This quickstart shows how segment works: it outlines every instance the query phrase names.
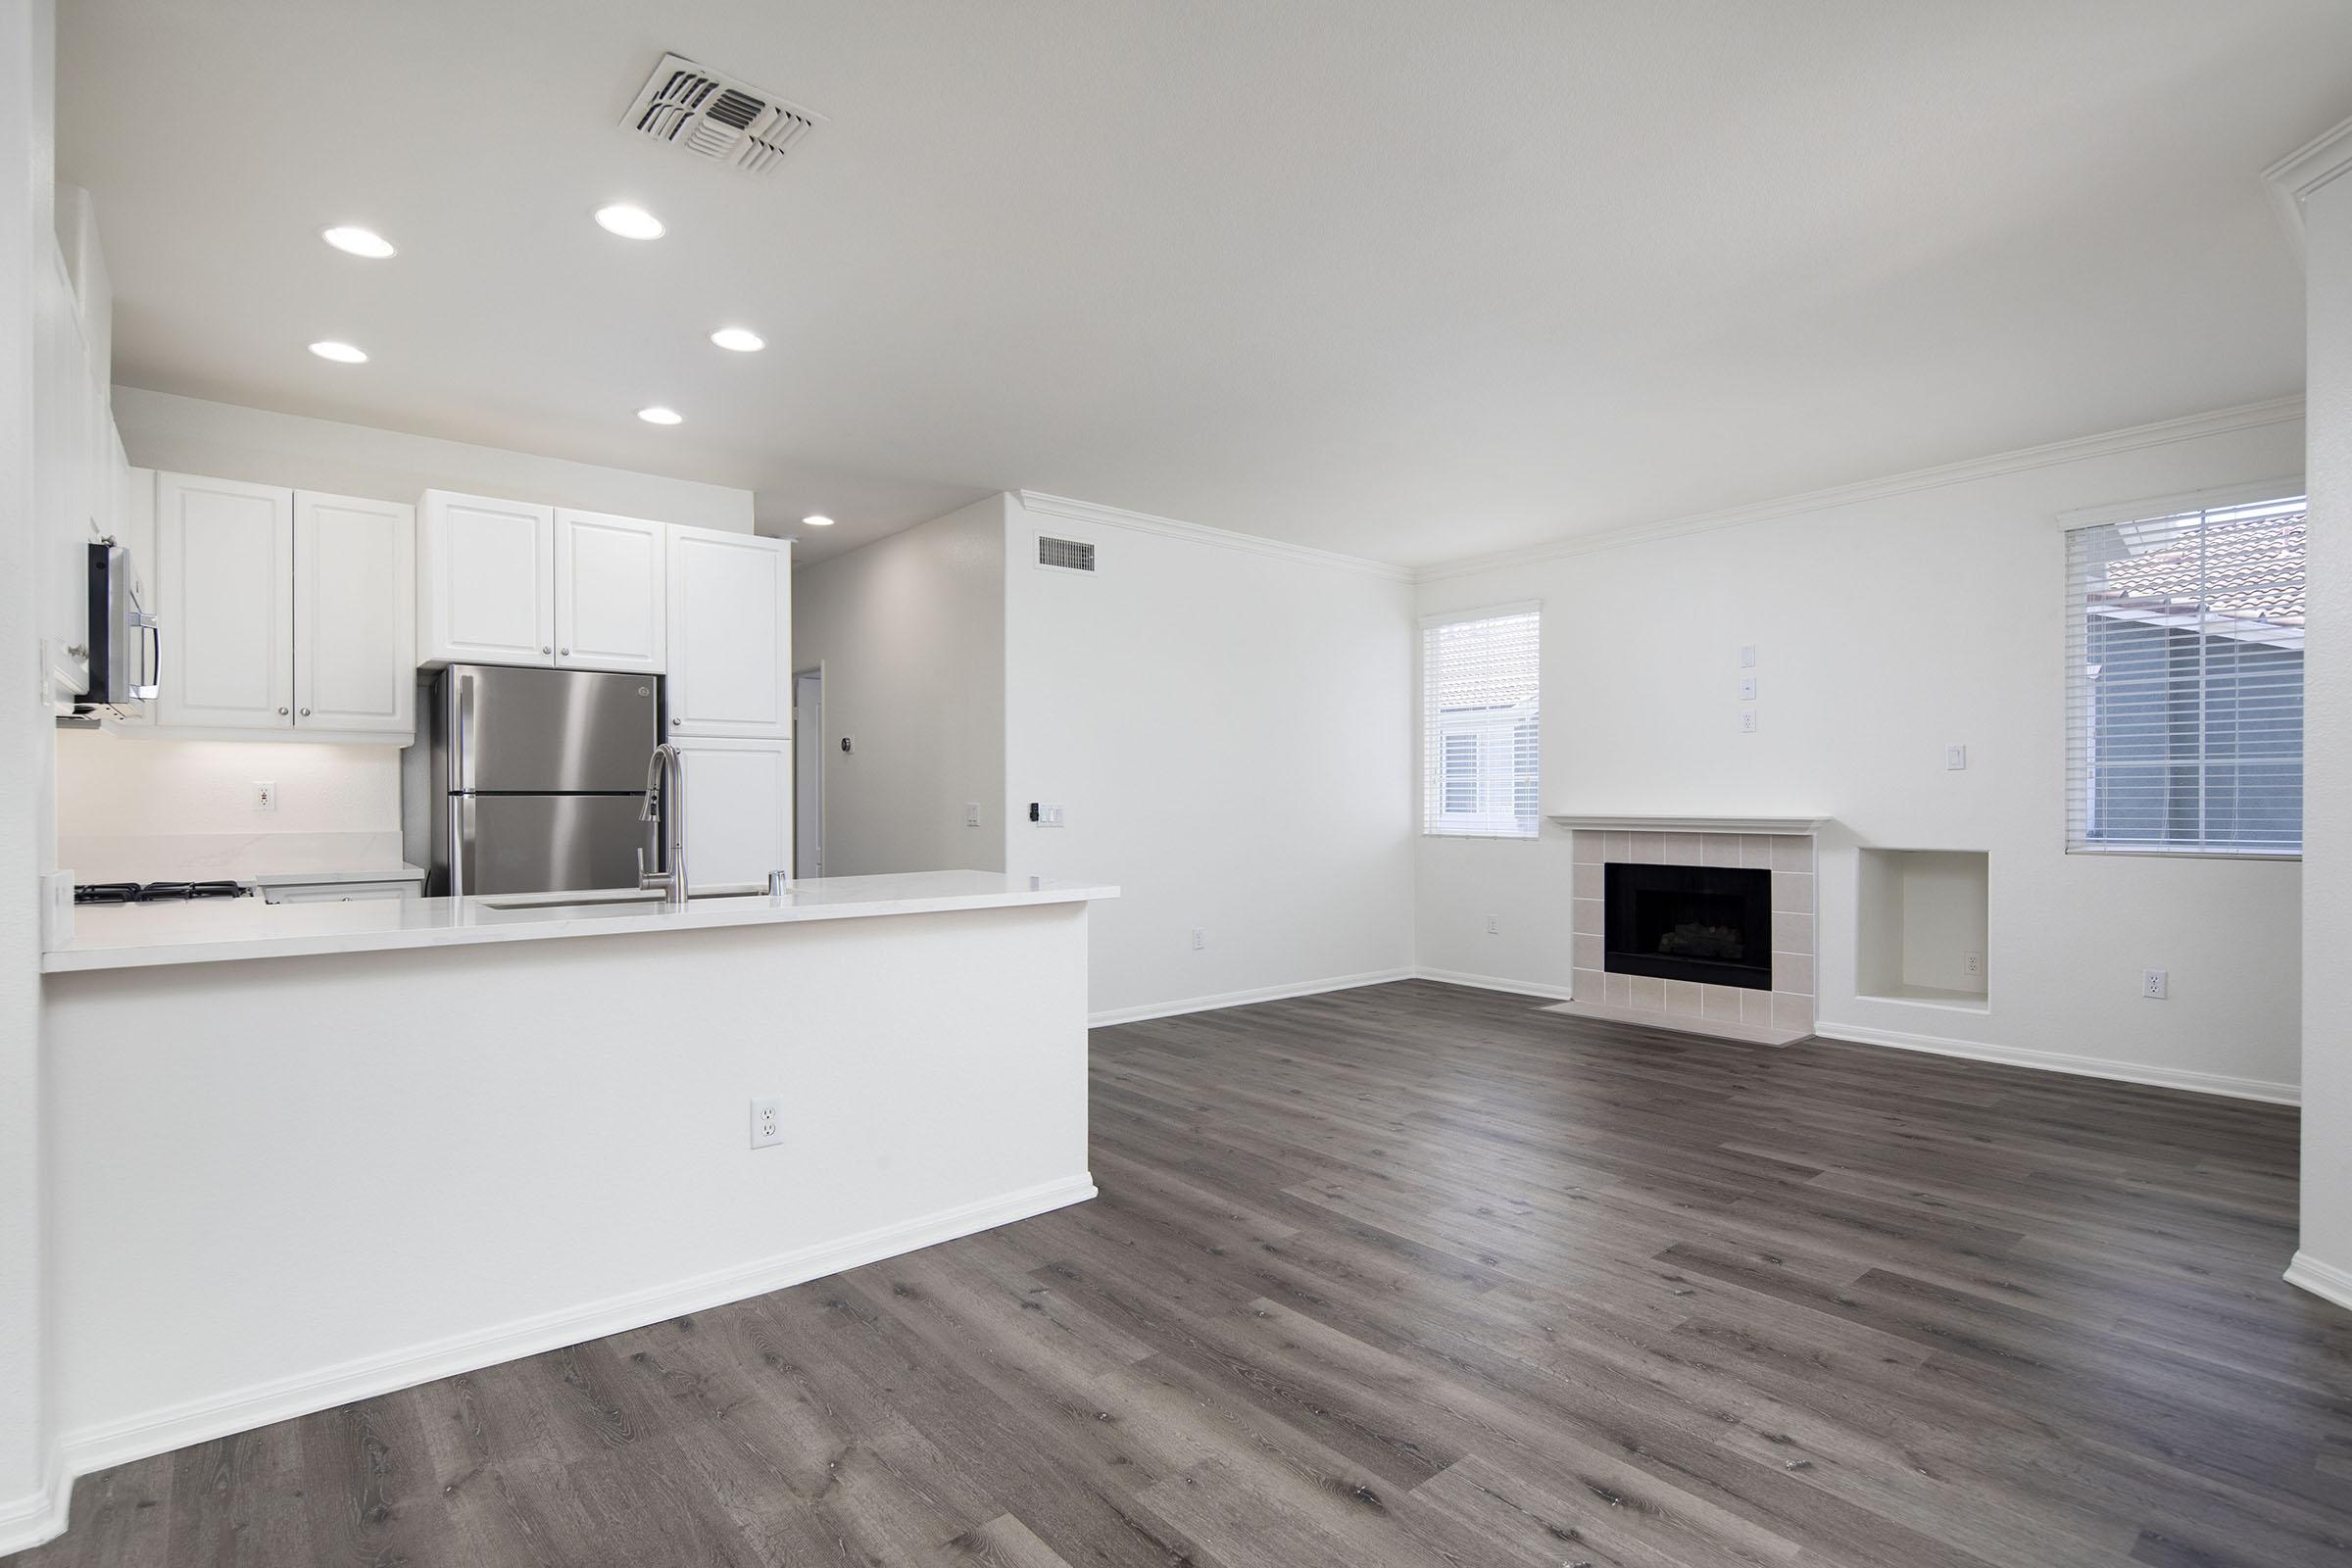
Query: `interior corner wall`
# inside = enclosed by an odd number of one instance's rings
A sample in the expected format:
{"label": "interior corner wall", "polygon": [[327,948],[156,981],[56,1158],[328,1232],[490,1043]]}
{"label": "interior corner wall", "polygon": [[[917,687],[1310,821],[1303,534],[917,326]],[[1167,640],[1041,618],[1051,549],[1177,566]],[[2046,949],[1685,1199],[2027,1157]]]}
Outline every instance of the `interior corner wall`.
{"label": "interior corner wall", "polygon": [[[1542,600],[1543,802],[1547,812],[1830,815],[1817,872],[1818,1016],[1823,1033],[2282,1100],[2299,1079],[2302,876],[2295,862],[2065,854],[2063,512],[2301,474],[2303,421],[2282,417],[1709,531],[1636,539],[1524,564],[1423,577],[1422,612]],[[1538,841],[1419,840],[1418,949],[1421,968],[1563,996],[1573,984],[1570,835],[1547,824]],[[1860,847],[1984,851],[1989,855],[1988,1011],[1868,997],[1856,986]],[[2352,710],[2314,707],[2310,733],[2352,735]],[[2170,970],[2170,1001],[2140,997],[2143,968]],[[2342,466],[2345,371],[2328,410]],[[2348,464],[2327,475],[2340,516]],[[2314,509],[2313,591],[2326,579]],[[2352,1166],[2336,1164],[2328,1190],[2352,1192]],[[2306,819],[2323,832],[2330,813],[2313,795]],[[1946,770],[1950,745],[1968,747],[1966,770]],[[2352,309],[2344,309],[2336,342],[2352,346]],[[1759,680],[1754,704],[1740,701],[1740,676]],[[1742,706],[1758,710],[1755,732],[1740,729]],[[1758,647],[1756,667],[1740,666],[1741,646]],[[2323,700],[2352,706],[2340,684]],[[2352,1062],[2341,1089],[2352,1113]]]}
{"label": "interior corner wall", "polygon": [[740,532],[754,532],[754,496],[750,490],[563,460],[496,448],[117,385],[113,390],[114,416],[131,465],[139,466],[408,504],[429,487]]}
{"label": "interior corner wall", "polygon": [[[1005,648],[1004,541],[1005,497],[994,495],[959,511],[794,572],[794,669],[822,666],[822,815],[826,876],[944,869],[1004,870]],[[979,807],[977,826],[966,821],[973,805]]]}
{"label": "interior corner wall", "polygon": [[51,823],[53,723],[32,674],[42,668],[34,496],[35,270],[50,255],[54,17],[50,0],[0,0],[0,666],[18,672],[0,687],[0,1553],[45,1536],[54,1528],[55,1448],[46,1430],[48,1298],[42,1083],[41,876],[53,856]]}
{"label": "interior corner wall", "polygon": [[[2308,468],[2311,502],[2308,553],[2306,704],[2304,956],[2307,974],[2328,975],[2352,943],[2352,172],[2314,192],[2306,204],[2308,282]],[[2310,988],[2302,1002],[2304,1085],[2299,1272],[2324,1271],[2335,1300],[2352,1304],[2352,1020],[2330,984]]]}
{"label": "interior corner wall", "polygon": [[[1412,966],[1411,786],[1400,761],[1411,753],[1411,587],[1397,577],[1196,532],[1031,514],[1013,497],[1005,512],[1007,870],[1117,883],[1121,896],[1091,910],[1091,1006],[1102,1021],[1403,976]],[[1083,575],[1035,565],[1039,532],[1095,544],[1097,571]],[[1061,808],[1061,826],[1030,823],[1029,803]]]}

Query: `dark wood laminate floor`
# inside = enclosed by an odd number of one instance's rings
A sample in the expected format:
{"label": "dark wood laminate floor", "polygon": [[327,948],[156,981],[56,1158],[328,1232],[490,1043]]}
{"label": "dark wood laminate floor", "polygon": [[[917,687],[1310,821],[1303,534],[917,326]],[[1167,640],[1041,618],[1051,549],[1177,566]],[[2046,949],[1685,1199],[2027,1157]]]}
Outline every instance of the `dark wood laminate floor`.
{"label": "dark wood laminate floor", "polygon": [[119,1468],[77,1484],[71,1534],[16,1565],[858,1564],[1542,1565],[2257,1565],[2352,1564],[2352,1318],[2278,1280],[2293,1244],[2295,1131],[2289,1110],[1828,1043],[1771,1052],[1569,1021],[1517,999],[1415,982],[1098,1031],[1093,1079],[1097,1201],[799,1288]]}

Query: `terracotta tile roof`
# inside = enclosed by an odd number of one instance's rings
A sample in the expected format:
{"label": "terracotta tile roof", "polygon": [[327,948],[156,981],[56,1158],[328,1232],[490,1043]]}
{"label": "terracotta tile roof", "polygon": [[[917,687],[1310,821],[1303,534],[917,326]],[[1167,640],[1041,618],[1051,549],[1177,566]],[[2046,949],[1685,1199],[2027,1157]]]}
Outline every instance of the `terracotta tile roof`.
{"label": "terracotta tile roof", "polygon": [[2090,610],[2136,618],[2163,619],[2195,614],[2202,594],[2210,615],[2281,627],[2302,627],[2305,615],[2304,564],[2307,512],[2209,523],[2203,530],[2203,551],[2195,538],[2107,562],[2087,600]]}

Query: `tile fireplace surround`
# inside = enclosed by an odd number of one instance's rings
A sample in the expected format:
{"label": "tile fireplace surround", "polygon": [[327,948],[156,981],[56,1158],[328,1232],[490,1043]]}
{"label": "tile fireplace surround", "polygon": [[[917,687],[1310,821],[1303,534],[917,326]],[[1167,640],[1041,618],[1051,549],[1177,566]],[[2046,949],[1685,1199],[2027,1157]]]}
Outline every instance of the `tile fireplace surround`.
{"label": "tile fireplace surround", "polygon": [[[1752,1044],[1779,1046],[1809,1036],[1814,1022],[1816,950],[1814,831],[1822,824],[1818,818],[1553,817],[1573,830],[1573,1000],[1550,1010],[1665,1027]],[[1770,871],[1773,990],[1765,991],[1604,971],[1603,882],[1609,862],[1761,868]]]}

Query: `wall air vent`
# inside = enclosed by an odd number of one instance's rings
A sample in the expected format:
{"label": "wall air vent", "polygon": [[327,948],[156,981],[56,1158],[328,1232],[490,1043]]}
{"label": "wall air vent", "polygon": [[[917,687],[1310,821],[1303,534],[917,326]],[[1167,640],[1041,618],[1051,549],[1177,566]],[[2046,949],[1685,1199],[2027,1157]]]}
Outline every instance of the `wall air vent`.
{"label": "wall air vent", "polygon": [[663,57],[621,121],[622,127],[675,145],[698,156],[749,172],[768,172],[813,128],[819,117],[740,80],[707,69],[675,54]]}
{"label": "wall air vent", "polygon": [[1093,543],[1042,535],[1037,536],[1037,565],[1041,568],[1090,574],[1096,571],[1096,547]]}

